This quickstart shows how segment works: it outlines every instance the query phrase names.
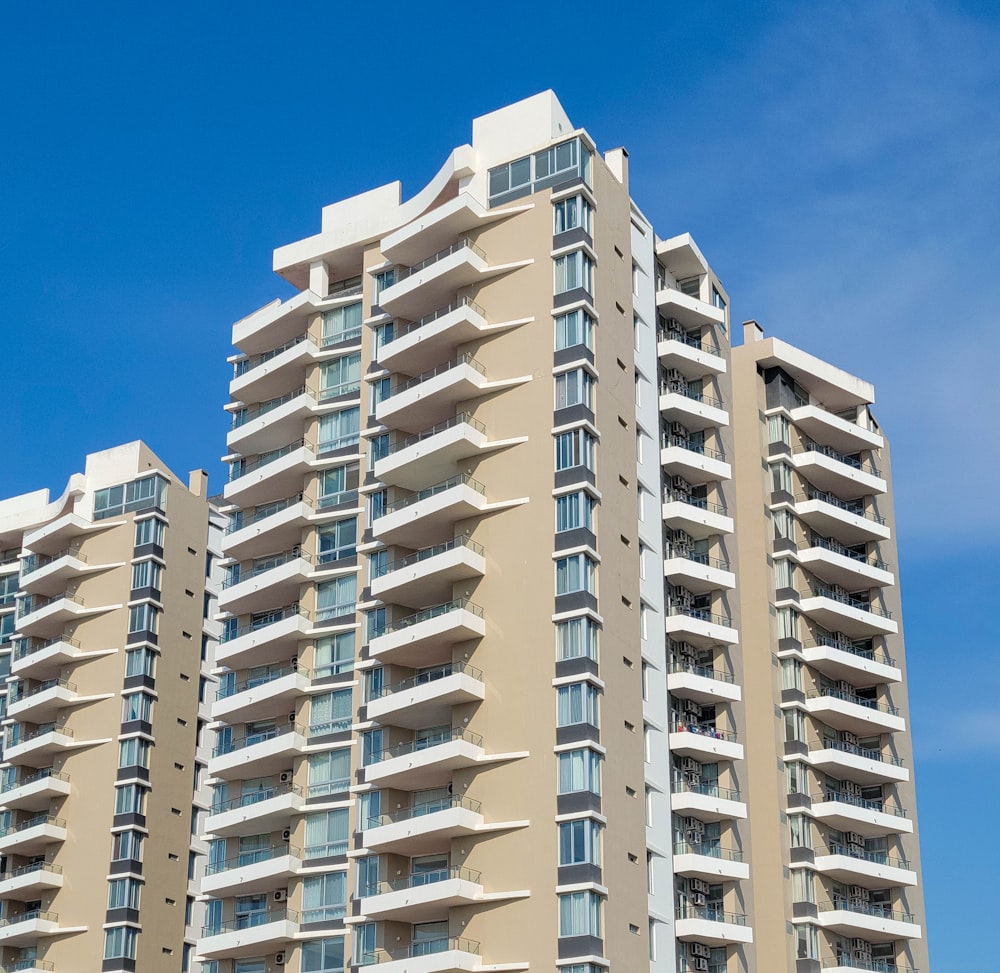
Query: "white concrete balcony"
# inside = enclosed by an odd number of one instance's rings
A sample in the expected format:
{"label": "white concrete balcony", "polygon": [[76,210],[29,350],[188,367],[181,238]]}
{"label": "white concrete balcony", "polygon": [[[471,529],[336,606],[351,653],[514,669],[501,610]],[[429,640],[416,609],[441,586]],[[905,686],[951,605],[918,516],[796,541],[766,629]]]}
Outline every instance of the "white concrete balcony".
{"label": "white concrete balcony", "polygon": [[807,525],[822,536],[834,539],[845,545],[852,546],[866,542],[889,539],[891,532],[883,518],[866,510],[863,503],[842,500],[832,494],[812,490],[795,497],[792,511]]}
{"label": "white concrete balcony", "polygon": [[674,845],[673,865],[674,873],[690,878],[696,878],[712,883],[749,879],[749,865],[745,862],[742,852],[723,848],[716,842],[704,842],[700,844],[683,841]]}
{"label": "white concrete balcony", "polygon": [[804,661],[817,671],[834,680],[847,680],[860,687],[884,683],[899,683],[902,679],[902,673],[895,661],[880,650],[855,645],[849,641],[828,636],[821,636],[803,644],[802,654]]}
{"label": "white concrete balcony", "polygon": [[857,598],[841,590],[814,583],[810,591],[800,596],[799,611],[825,630],[839,632],[850,638],[863,639],[875,636],[897,634],[898,626],[888,611],[872,605],[869,601]]}
{"label": "white concrete balcony", "polygon": [[40,595],[27,597],[19,600],[18,611],[17,630],[21,635],[41,639],[51,639],[60,634],[67,623],[73,623],[121,607],[116,604],[99,605],[92,602],[88,604],[80,595],[63,592],[48,598]]}
{"label": "white concrete balcony", "polygon": [[669,583],[682,586],[694,594],[703,594],[719,590],[733,590],[736,585],[736,578],[729,562],[718,558],[710,557],[706,554],[691,552],[677,556],[672,556],[669,551],[664,563],[664,574]]}
{"label": "white concrete balcony", "polygon": [[73,730],[65,726],[58,726],[53,723],[48,723],[27,730],[21,723],[8,728],[3,752],[4,760],[15,765],[28,764],[34,766],[51,765],[54,759],[67,751],[82,745],[75,740]]}
{"label": "white concrete balcony", "polygon": [[28,770],[7,779],[0,790],[0,804],[6,808],[30,811],[41,811],[49,808],[52,801],[68,796],[71,789],[70,778],[67,774],[46,768],[41,770]]}
{"label": "white concrete balcony", "polygon": [[818,872],[844,884],[861,886],[870,889],[881,889],[889,887],[911,887],[917,885],[917,875],[908,861],[880,852],[870,852],[841,843],[835,843],[815,849],[815,867]]}
{"label": "white concrete balcony", "polygon": [[368,888],[360,903],[361,914],[370,920],[387,920],[414,923],[436,918],[447,913],[449,908],[471,905],[482,899],[484,892],[480,873],[466,868],[452,866],[438,871],[415,874],[394,881],[382,882]]}
{"label": "white concrete balcony", "polygon": [[828,445],[837,450],[847,453],[859,452],[863,450],[880,449],[884,446],[884,439],[880,434],[830,412],[821,406],[810,404],[795,407],[789,411],[789,417],[796,427],[814,441]]}
{"label": "white concrete balcony", "polygon": [[418,675],[386,687],[367,704],[367,718],[384,724],[417,729],[424,726],[449,724],[453,705],[485,700],[485,683],[481,671],[467,664],[450,662],[434,668],[422,670]]}
{"label": "white concrete balcony", "polygon": [[51,638],[23,639],[16,643],[12,653],[11,673],[23,678],[28,677],[40,679],[56,678],[64,665],[92,655],[98,655],[103,653],[82,653],[79,641],[64,635],[58,635]]}
{"label": "white concrete balcony", "polygon": [[835,541],[813,534],[808,541],[808,546],[799,549],[795,555],[798,562],[827,584],[840,586],[848,590],[892,586],[895,582],[894,574],[876,556],[857,552]]}
{"label": "white concrete balcony", "polygon": [[380,401],[376,407],[376,418],[378,422],[409,433],[417,433],[453,417],[460,403],[482,394],[489,384],[484,365],[469,354],[465,353],[410,378],[402,378],[393,383],[388,397]]}
{"label": "white concrete balcony", "polygon": [[233,324],[233,344],[244,352],[245,356],[253,357],[272,349],[288,343],[304,334],[310,319],[326,308],[360,299],[361,289],[359,284],[356,289],[342,291],[338,297],[326,297],[305,288],[286,301],[275,299]]}
{"label": "white concrete balcony", "polygon": [[682,941],[695,941],[714,947],[733,945],[749,944],[753,942],[752,928],[747,924],[747,917],[743,914],[725,912],[721,907],[684,905],[677,908],[676,913],[675,936]]}
{"label": "white concrete balcony", "polygon": [[814,819],[833,829],[845,832],[854,831],[866,837],[874,837],[889,834],[908,834],[913,832],[913,821],[906,816],[906,811],[895,803],[882,800],[867,800],[852,794],[828,788],[823,792],[812,796],[811,814]]}
{"label": "white concrete balcony", "polygon": [[396,620],[388,624],[385,629],[370,639],[369,650],[371,659],[412,667],[438,664],[451,657],[451,647],[455,643],[483,637],[487,630],[482,608],[463,598],[434,606]]}
{"label": "white concrete balcony", "polygon": [[811,692],[806,701],[806,711],[829,726],[838,730],[851,732],[861,736],[869,736],[882,733],[902,732],[905,728],[905,722],[895,707],[839,690],[828,689],[821,692]]}
{"label": "white concrete balcony", "polygon": [[690,391],[684,381],[673,381],[660,384],[659,408],[662,417],[665,422],[679,422],[691,431],[699,431],[711,428],[725,427],[729,425],[729,415],[721,401],[699,392]]}
{"label": "white concrete balcony", "polygon": [[461,413],[436,425],[409,436],[396,436],[391,441],[389,454],[375,463],[375,477],[389,485],[395,485],[414,490],[424,484],[438,482],[454,472],[457,463],[481,453],[487,446],[486,426],[468,413]]}
{"label": "white concrete balcony", "polygon": [[739,641],[739,637],[730,617],[712,613],[703,609],[675,605],[666,608],[665,629],[668,636],[675,639],[687,641],[694,645],[707,648],[719,644],[736,645]]}
{"label": "white concrete balcony", "polygon": [[39,898],[46,892],[63,887],[64,878],[62,866],[46,862],[35,862],[0,874],[0,898],[21,901],[32,901]]}
{"label": "white concrete balcony", "polygon": [[664,369],[678,369],[687,380],[695,380],[703,378],[707,375],[719,375],[727,372],[727,363],[717,345],[705,338],[693,338],[681,331],[663,329],[658,332],[657,355]]}
{"label": "white concrete balcony", "polygon": [[725,320],[725,311],[696,297],[684,293],[679,290],[667,287],[656,291],[656,305],[664,318],[675,320],[686,329],[724,324]]}
{"label": "white concrete balcony", "polygon": [[296,548],[257,561],[248,563],[237,572],[231,572],[230,578],[225,581],[218,597],[219,610],[239,615],[261,605],[262,595],[266,593],[266,601],[273,603],[293,602],[298,600],[303,585],[308,583],[310,573],[313,569],[311,556]]}
{"label": "white concrete balcony", "polygon": [[40,682],[25,689],[19,688],[16,693],[8,689],[8,704],[7,715],[18,720],[39,724],[52,722],[60,711],[81,701],[76,684],[64,679],[52,679]]}
{"label": "white concrete balcony", "polygon": [[817,921],[821,928],[849,938],[863,938],[872,943],[881,943],[904,939],[922,939],[922,930],[912,914],[896,910],[889,906],[876,905],[849,899],[839,899],[820,906]]}
{"label": "white concrete balcony", "polygon": [[479,802],[451,795],[445,798],[417,804],[362,822],[364,847],[373,853],[415,855],[432,852],[447,845],[453,839],[477,834],[487,830]]}
{"label": "white concrete balcony", "polygon": [[8,916],[0,920],[0,946],[20,947],[34,945],[39,938],[58,935],[71,931],[84,931],[88,927],[60,928],[59,923],[59,914],[51,912],[34,909],[22,913]]}
{"label": "white concrete balcony", "polygon": [[307,367],[318,353],[318,348],[304,332],[276,346],[253,356],[238,356],[231,359],[234,367],[234,376],[230,383],[230,395],[233,400],[248,402],[261,402],[270,400],[283,394],[286,390],[297,388],[304,385]]}
{"label": "white concrete balcony", "polygon": [[742,695],[740,686],[736,684],[732,673],[721,669],[677,663],[670,663],[667,675],[667,688],[669,693],[681,699],[689,699],[704,705],[739,701]]}
{"label": "white concrete balcony", "polygon": [[304,422],[319,409],[319,399],[316,392],[303,384],[272,398],[247,405],[229,407],[232,414],[232,424],[226,438],[228,452],[261,453],[276,449],[300,435]]}
{"label": "white concrete balcony", "polygon": [[662,517],[666,528],[683,530],[697,540],[704,539],[711,536],[732,534],[734,530],[734,522],[725,506],[708,500],[691,498],[666,489],[663,496]]}
{"label": "white concrete balcony", "polygon": [[681,280],[701,276],[710,272],[707,262],[689,233],[683,233],[656,243],[655,252],[658,259],[672,276],[677,280]]}
{"label": "white concrete balcony", "polygon": [[300,851],[284,843],[270,848],[242,853],[234,857],[206,865],[201,884],[201,893],[220,898],[232,895],[251,895],[287,886],[288,880],[298,872],[302,864]]}
{"label": "white concrete balcony", "polygon": [[871,464],[835,450],[831,447],[809,443],[794,450],[791,457],[791,463],[814,487],[822,491],[830,492],[846,500],[872,495],[878,496],[887,492],[887,484]]}
{"label": "white concrete balcony", "polygon": [[742,820],[747,818],[747,806],[738,790],[720,786],[716,783],[698,783],[692,784],[677,780],[672,785],[670,802],[671,810],[674,814],[695,817],[704,822],[713,822],[727,820]]}
{"label": "white concrete balcony", "polygon": [[830,741],[808,751],[808,761],[813,767],[837,779],[846,779],[862,785],[882,783],[905,782],[909,780],[909,771],[903,767],[899,758],[885,755],[879,750],[863,748],[856,744],[837,741]]}
{"label": "white concrete balcony", "polygon": [[406,790],[416,790],[447,785],[455,770],[467,768],[484,763],[486,756],[482,736],[459,728],[451,728],[431,737],[406,742],[374,754],[371,762],[365,766],[365,781],[383,787],[393,787]]}
{"label": "white concrete balcony", "polygon": [[77,540],[86,535],[96,533],[122,522],[121,518],[117,519],[90,521],[74,513],[67,513],[33,530],[25,532],[23,539],[23,547],[34,554],[52,557],[62,551],[77,547]]}
{"label": "white concrete balcony", "polygon": [[[302,528],[309,524],[315,513],[312,502],[304,499],[298,488],[291,496],[234,512],[226,531],[222,546],[226,556],[239,560],[247,560],[255,556],[265,555],[277,550],[289,550],[301,541]],[[353,490],[350,499],[357,500],[357,492]]]}
{"label": "white concrete balcony", "polygon": [[660,460],[666,476],[680,476],[693,485],[700,485],[717,481],[725,481],[731,479],[731,467],[722,452],[705,446],[697,441],[678,435],[665,435],[662,440]]}
{"label": "white concrete balcony", "polygon": [[[469,940],[452,938],[448,939],[421,941],[406,947],[388,950],[380,948],[363,955],[361,965],[374,973],[477,973],[483,968],[480,953],[480,944]],[[523,969],[528,964],[516,964],[516,969]]]}
{"label": "white concrete balcony", "polygon": [[372,597],[389,602],[395,601],[406,604],[445,601],[452,591],[454,583],[485,576],[486,562],[483,546],[463,535],[444,543],[421,549],[412,554],[392,560],[382,569],[373,569],[370,585]]}
{"label": "white concrete balcony", "polygon": [[226,501],[243,507],[261,504],[274,497],[284,497],[302,488],[303,479],[316,465],[315,448],[302,439],[298,439],[267,452],[243,457],[232,463],[229,480],[224,487],[223,494]]}
{"label": "white concrete balcony", "polygon": [[706,724],[677,722],[672,725],[669,735],[669,747],[672,754],[694,758],[702,762],[714,762],[718,760],[742,760],[744,756],[744,747],[736,741],[736,734],[730,731],[722,730]]}
{"label": "white concrete balcony", "polygon": [[51,845],[64,842],[68,835],[66,820],[45,813],[41,813],[0,831],[0,852],[7,855],[14,854],[27,857],[42,854]]}
{"label": "white concrete balcony", "polygon": [[857,973],[862,970],[868,973],[919,973],[921,972],[905,964],[896,962],[892,960],[872,959],[870,953],[856,958],[852,956],[850,952],[846,952],[837,957],[827,957],[821,960],[820,973]]}
{"label": "white concrete balcony", "polygon": [[214,748],[208,767],[208,776],[226,779],[240,779],[266,777],[276,775],[286,768],[292,766],[294,759],[303,753],[306,746],[307,731],[305,727],[289,723],[242,737],[233,738]]}
{"label": "white concrete balcony", "polygon": [[252,913],[211,926],[204,927],[197,948],[197,954],[205,959],[233,958],[279,952],[287,942],[295,939],[299,931],[299,913],[288,909]]}
{"label": "white concrete balcony", "polygon": [[272,668],[266,675],[241,679],[220,692],[212,706],[212,718],[233,724],[250,718],[255,714],[278,712],[286,713],[293,709],[298,699],[307,694],[310,686],[310,672],[305,668],[286,666]]}
{"label": "white concrete balcony", "polygon": [[447,303],[459,289],[489,277],[491,269],[484,251],[468,238],[462,238],[421,261],[397,272],[395,283],[381,292],[378,299],[381,308],[396,317],[415,319],[435,308]]}
{"label": "white concrete balcony", "polygon": [[392,340],[383,345],[379,352],[379,363],[389,369],[422,372],[443,361],[454,358],[458,346],[486,334],[491,330],[487,322],[485,309],[468,298],[460,298],[410,323],[396,326]]}
{"label": "white concrete balcony", "polygon": [[269,833],[289,827],[292,815],[301,813],[306,803],[301,788],[287,782],[281,784],[255,788],[235,798],[213,805],[205,824],[205,832],[220,838]]}
{"label": "white concrete balcony", "polygon": [[32,554],[23,560],[21,570],[20,589],[30,595],[52,596],[64,592],[71,583],[90,574],[100,573],[118,565],[113,563],[99,564],[91,564],[87,556],[82,553],[78,545],[50,555]]}
{"label": "white concrete balcony", "polygon": [[272,662],[286,662],[297,655],[299,642],[306,637],[311,625],[309,613],[294,604],[261,615],[248,624],[225,630],[220,640],[215,661],[232,669],[250,668]]}
{"label": "white concrete balcony", "polygon": [[385,513],[373,522],[373,536],[387,544],[399,544],[415,549],[426,546],[442,536],[453,535],[456,522],[482,513],[487,507],[485,487],[468,475],[462,474],[387,504]]}

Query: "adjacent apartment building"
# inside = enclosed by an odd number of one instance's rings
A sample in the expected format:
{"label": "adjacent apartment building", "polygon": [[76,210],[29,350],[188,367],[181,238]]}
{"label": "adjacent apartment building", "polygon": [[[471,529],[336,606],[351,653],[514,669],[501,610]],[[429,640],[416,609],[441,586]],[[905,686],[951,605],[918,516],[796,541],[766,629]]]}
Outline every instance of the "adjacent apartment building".
{"label": "adjacent apartment building", "polygon": [[200,927],[191,920],[196,907],[193,793],[202,786],[204,762],[196,760],[198,737],[210,717],[203,700],[204,630],[208,526],[207,475],[196,470],[185,485],[142,443],[136,442],[87,456],[84,473],[72,475],[63,493],[53,500],[46,489],[0,501],[0,697],[3,731],[0,767],[0,968],[6,971],[176,971],[186,968]]}
{"label": "adjacent apartment building", "polygon": [[748,326],[742,345],[732,349],[727,291],[688,233],[661,238],[630,196],[627,152],[603,154],[547,92],[473,121],[473,143],[456,148],[426,187],[405,201],[396,182],[323,208],[320,233],[276,250],[274,269],[299,292],[235,323],[222,591],[209,810],[202,827],[208,859],[201,888],[206,920],[196,950],[205,973],[332,973],[351,966],[381,973],[508,971],[704,973],[818,973],[925,968],[902,647],[896,599],[888,447],[870,411],[872,386]]}

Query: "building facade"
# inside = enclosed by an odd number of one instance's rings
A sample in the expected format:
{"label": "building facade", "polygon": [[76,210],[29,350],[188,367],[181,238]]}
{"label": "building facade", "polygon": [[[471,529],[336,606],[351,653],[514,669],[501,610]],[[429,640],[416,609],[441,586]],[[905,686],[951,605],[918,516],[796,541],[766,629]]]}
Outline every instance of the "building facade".
{"label": "building facade", "polygon": [[[763,468],[783,461],[762,430],[787,426],[788,464],[799,492],[839,487],[814,474],[813,457],[855,470],[834,448],[884,449],[864,412],[845,433],[823,439],[825,416],[838,405],[817,385],[806,420],[771,409],[764,360],[731,349],[727,292],[689,234],[660,238],[629,194],[627,152],[600,153],[548,92],[474,120],[472,144],[458,147],[424,190],[403,202],[398,182],[323,208],[321,233],[275,251],[274,269],[299,291],[235,323],[222,592],[209,809],[202,834],[209,857],[201,887],[206,919],[197,954],[209,973],[329,972],[355,966],[382,973],[496,970],[814,971],[918,965],[920,924],[893,917],[915,903],[916,843],[858,843],[840,805],[813,797],[865,786],[894,760],[873,757],[875,727],[886,755],[905,737],[904,717],[882,706],[904,707],[902,669],[883,682],[883,645],[872,645],[872,679],[837,669],[869,652],[864,625],[833,624],[826,594],[813,605],[810,584],[890,591],[894,578],[880,565],[838,575],[820,548],[774,546],[775,510],[811,528],[809,502],[774,500]],[[841,767],[850,737],[826,738],[868,720],[877,724],[856,737],[861,770]],[[835,665],[815,660],[818,625],[837,641]],[[804,452],[798,430],[830,450]],[[854,803],[881,824],[889,812]]]}
{"label": "building facade", "polygon": [[140,442],[87,456],[85,473],[72,476],[62,496],[52,500],[46,490],[0,501],[0,663],[4,674],[2,759],[0,773],[0,965],[6,971],[107,970],[175,971],[187,968],[199,928],[192,921],[195,906],[192,792],[202,785],[205,761],[196,761],[197,737],[208,720],[203,677],[207,522],[206,474],[196,470],[184,485]]}

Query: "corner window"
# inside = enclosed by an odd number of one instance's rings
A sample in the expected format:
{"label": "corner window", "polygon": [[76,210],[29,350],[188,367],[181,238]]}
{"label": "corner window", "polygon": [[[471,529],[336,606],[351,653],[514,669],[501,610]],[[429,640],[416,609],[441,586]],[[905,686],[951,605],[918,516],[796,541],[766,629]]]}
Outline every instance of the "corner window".
{"label": "corner window", "polygon": [[595,727],[599,727],[598,712],[598,700],[599,694],[597,688],[588,682],[581,682],[557,687],[557,727],[585,724]]}
{"label": "corner window", "polygon": [[583,229],[588,235],[592,235],[592,208],[587,200],[581,195],[577,195],[559,201],[554,204],[554,235],[578,228]]}
{"label": "corner window", "polygon": [[593,529],[593,512],[597,502],[589,494],[583,491],[576,491],[556,498],[556,531],[560,532],[578,528]]}
{"label": "corner window", "polygon": [[555,409],[562,409],[577,405],[583,405],[589,409],[593,410],[593,389],[595,382],[593,376],[582,367],[555,375]]}
{"label": "corner window", "polygon": [[581,288],[589,294],[593,294],[593,261],[584,251],[575,251],[555,258],[554,263],[554,293],[558,295],[574,289]]}
{"label": "corner window", "polygon": [[558,794],[589,792],[597,795],[601,794],[601,766],[602,756],[594,750],[585,748],[558,753]]}
{"label": "corner window", "polygon": [[601,938],[601,922],[602,898],[594,891],[587,890],[567,894],[559,895],[559,936],[590,936]]}
{"label": "corner window", "polygon": [[362,332],[362,302],[357,302],[325,312],[322,317],[322,343],[324,347],[351,340],[359,340]]}
{"label": "corner window", "polygon": [[591,471],[595,471],[596,438],[584,429],[576,429],[555,436],[556,456],[556,471],[581,466]]}
{"label": "corner window", "polygon": [[574,311],[556,316],[555,321],[555,349],[559,350],[580,345],[593,351],[593,337],[594,319],[582,308]]}
{"label": "corner window", "polygon": [[601,825],[590,818],[559,823],[559,866],[587,863],[601,866]]}
{"label": "corner window", "polygon": [[598,626],[591,617],[583,616],[582,617],[569,619],[556,623],[556,653],[557,661],[579,658],[587,658],[597,661],[598,645]]}
{"label": "corner window", "polygon": [[560,595],[583,591],[592,594],[596,594],[596,563],[584,553],[556,559],[556,594]]}

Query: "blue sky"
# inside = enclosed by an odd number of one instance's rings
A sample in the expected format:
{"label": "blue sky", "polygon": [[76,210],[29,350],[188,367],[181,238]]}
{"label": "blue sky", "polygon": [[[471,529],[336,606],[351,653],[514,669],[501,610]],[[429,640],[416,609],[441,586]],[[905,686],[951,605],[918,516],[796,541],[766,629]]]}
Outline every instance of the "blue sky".
{"label": "blue sky", "polygon": [[[965,929],[989,928],[998,857],[994,841],[958,841],[956,798],[991,821],[1000,798],[1000,665],[990,604],[996,605],[998,505],[1000,307],[1000,4],[826,1],[808,3],[619,4],[610,9],[584,3],[527,9],[390,3],[366,15],[364,4],[86,4],[6,5],[0,43],[0,336],[7,393],[0,495],[62,485],[88,452],[142,436],[178,472],[205,465],[221,490],[230,323],[289,289],[270,272],[272,248],[318,231],[321,205],[399,177],[407,194],[425,184],[453,146],[470,140],[471,118],[550,86],[602,148],[629,147],[633,194],[663,236],[689,229],[727,284],[736,320],[754,316],[769,330],[877,383],[879,416],[892,440],[930,942],[935,973],[985,973],[987,965],[962,944]],[[986,691],[963,693],[970,679]]]}

